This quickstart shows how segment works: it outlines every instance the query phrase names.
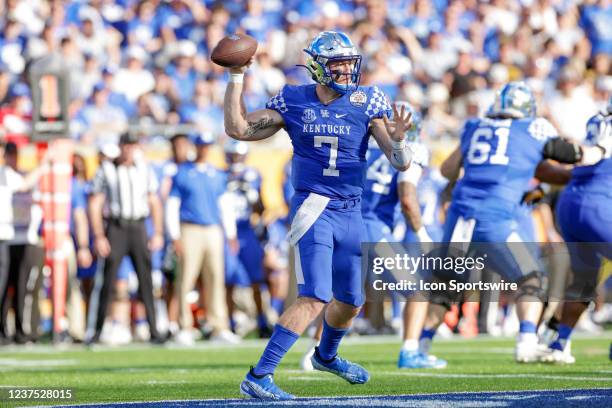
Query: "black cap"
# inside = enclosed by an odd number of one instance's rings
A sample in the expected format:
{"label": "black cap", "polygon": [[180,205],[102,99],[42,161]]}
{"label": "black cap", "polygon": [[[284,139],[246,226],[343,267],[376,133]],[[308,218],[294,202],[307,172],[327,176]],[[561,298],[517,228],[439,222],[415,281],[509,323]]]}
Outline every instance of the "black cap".
{"label": "black cap", "polygon": [[123,133],[120,137],[119,143],[120,145],[129,144],[136,144],[140,141],[139,140],[138,136],[130,132],[125,132],[127,133]]}
{"label": "black cap", "polygon": [[18,152],[18,148],[17,144],[11,141],[10,142],[6,142],[5,147],[5,153],[8,154],[17,154]]}

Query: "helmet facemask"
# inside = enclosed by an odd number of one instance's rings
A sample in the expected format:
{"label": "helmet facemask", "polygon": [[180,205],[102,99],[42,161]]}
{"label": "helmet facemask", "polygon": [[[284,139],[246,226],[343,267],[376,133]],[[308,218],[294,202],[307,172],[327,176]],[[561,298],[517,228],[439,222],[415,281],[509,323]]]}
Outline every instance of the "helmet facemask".
{"label": "helmet facemask", "polygon": [[[314,81],[318,83],[329,87],[338,93],[343,94],[356,90],[359,85],[361,73],[360,72],[362,57],[358,54],[356,49],[350,40],[345,34],[336,32],[324,32],[315,38],[308,48],[303,50],[310,56],[305,66]],[[350,72],[337,72],[329,67],[339,61],[352,61],[352,68]],[[345,80],[341,80],[344,76]]]}

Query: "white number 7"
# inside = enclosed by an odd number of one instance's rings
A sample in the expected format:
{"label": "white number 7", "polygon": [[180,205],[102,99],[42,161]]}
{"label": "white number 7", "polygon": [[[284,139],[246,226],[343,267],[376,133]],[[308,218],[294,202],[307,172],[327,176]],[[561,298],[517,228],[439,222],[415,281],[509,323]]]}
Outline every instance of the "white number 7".
{"label": "white number 7", "polygon": [[315,147],[321,147],[325,143],[330,144],[330,150],[329,167],[323,170],[323,176],[330,176],[339,177],[339,170],[336,169],[336,165],[338,146],[338,137],[330,136],[314,136],[314,143]]}

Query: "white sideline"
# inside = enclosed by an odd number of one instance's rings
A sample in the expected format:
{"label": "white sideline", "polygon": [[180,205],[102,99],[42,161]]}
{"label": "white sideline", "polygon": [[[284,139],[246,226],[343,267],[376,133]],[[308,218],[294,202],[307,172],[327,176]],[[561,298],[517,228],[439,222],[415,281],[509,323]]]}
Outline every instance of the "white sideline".
{"label": "white sideline", "polygon": [[612,377],[586,377],[554,375],[538,374],[482,374],[436,373],[418,373],[402,371],[384,371],[382,372],[377,372],[376,375],[402,376],[419,377],[457,378],[466,379],[472,378],[476,379],[497,378],[531,378],[544,379],[559,380],[582,381],[612,382]]}

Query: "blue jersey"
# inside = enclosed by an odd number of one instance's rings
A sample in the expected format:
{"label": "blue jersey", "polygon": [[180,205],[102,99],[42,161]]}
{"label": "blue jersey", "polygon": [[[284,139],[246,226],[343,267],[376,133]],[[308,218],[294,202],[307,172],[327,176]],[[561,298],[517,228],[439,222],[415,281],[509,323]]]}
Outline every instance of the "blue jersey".
{"label": "blue jersey", "polygon": [[262,179],[259,171],[252,167],[240,165],[234,165],[227,171],[227,191],[233,194],[237,224],[238,228],[250,227],[250,219],[252,214],[253,206],[260,198],[261,185]]}
{"label": "blue jersey", "polygon": [[191,162],[179,164],[177,173],[173,177],[170,196],[179,198],[181,200],[180,207],[180,222],[202,225],[221,225],[220,210],[218,204],[218,200],[225,191],[227,175],[222,171],[208,164],[198,164]]}
{"label": "blue jersey", "polygon": [[[590,166],[576,166],[572,172],[572,178],[570,182],[570,186],[580,186],[581,190],[592,192],[610,193],[612,182],[612,158],[608,158]],[[587,122],[587,135],[584,144],[594,146],[600,142],[600,127],[604,122],[612,123],[612,115],[608,114],[598,113]]]}
{"label": "blue jersey", "polygon": [[392,202],[392,212],[398,202],[397,195],[397,176],[398,172],[389,162],[387,158],[380,148],[375,143],[371,143],[366,155],[367,161],[367,169],[365,187],[363,193],[361,206],[364,219],[375,219],[379,218],[379,212],[378,207],[381,201]]}
{"label": "blue jersey", "polygon": [[276,110],[282,116],[293,146],[292,173],[292,183],[296,191],[317,193],[332,198],[344,199],[358,197],[362,194],[366,165],[365,155],[368,143],[368,131],[370,120],[390,115],[391,109],[388,101],[384,94],[376,87],[360,87],[354,92],[343,95],[328,105],[322,104],[316,93],[316,84],[299,86],[285,85],[278,94],[268,101],[266,108]]}
{"label": "blue jersey", "polygon": [[[378,219],[391,229],[393,228],[399,212],[399,198],[398,183],[401,182],[401,175],[406,173],[401,173],[392,166],[387,158],[380,148],[374,143],[370,143],[368,151],[366,155],[367,159],[367,168],[365,188],[362,197],[362,212],[364,219]],[[426,147],[418,141],[412,141],[408,145],[413,153],[411,166],[418,166],[422,168],[426,167],[428,163],[428,152]]]}
{"label": "blue jersey", "polygon": [[461,135],[460,146],[463,159],[464,175],[458,182],[453,193],[453,204],[465,217],[480,219],[514,218],[523,194],[528,188],[530,180],[534,177],[535,170],[539,162],[543,160],[543,149],[548,140],[558,136],[555,128],[544,118],[506,119],[492,119],[484,118],[467,120]]}

